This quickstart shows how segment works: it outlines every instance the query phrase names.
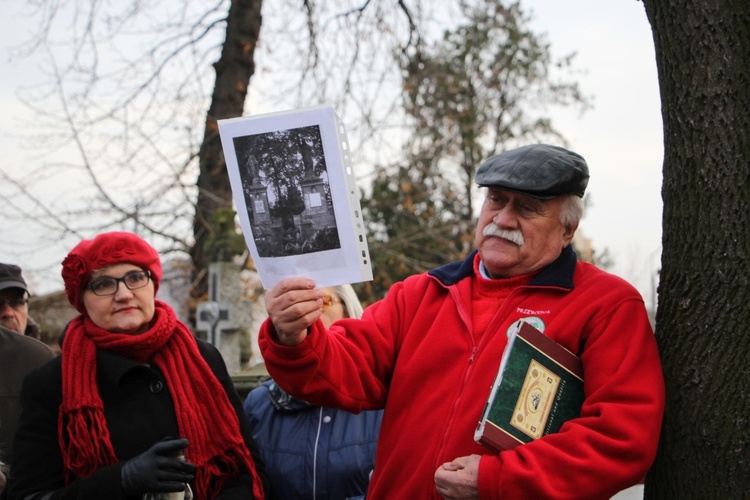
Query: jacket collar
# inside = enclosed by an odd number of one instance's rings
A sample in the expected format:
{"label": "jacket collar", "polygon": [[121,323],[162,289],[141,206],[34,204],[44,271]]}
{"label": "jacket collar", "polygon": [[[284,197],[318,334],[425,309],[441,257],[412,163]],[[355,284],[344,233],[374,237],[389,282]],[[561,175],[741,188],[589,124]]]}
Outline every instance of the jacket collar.
{"label": "jacket collar", "polygon": [[123,356],[101,349],[97,349],[97,364],[101,367],[106,368],[98,370],[104,384],[113,387],[120,387],[129,374],[140,372],[149,374],[153,377],[155,367],[151,368],[147,365],[138,363]]}
{"label": "jacket collar", "polygon": [[272,404],[277,411],[288,411],[290,412],[303,410],[313,408],[314,406],[307,402],[289,395],[271,379],[263,383],[268,390],[269,394],[269,398]]}
{"label": "jacket collar", "polygon": [[[557,287],[570,290],[574,289],[573,277],[577,262],[577,257],[571,245],[567,245],[562,251],[559,257],[553,262],[541,270],[530,282],[529,286]],[[473,263],[477,250],[473,250],[465,260],[451,263],[429,271],[428,275],[433,276],[446,286],[450,286],[465,278],[473,275]]]}

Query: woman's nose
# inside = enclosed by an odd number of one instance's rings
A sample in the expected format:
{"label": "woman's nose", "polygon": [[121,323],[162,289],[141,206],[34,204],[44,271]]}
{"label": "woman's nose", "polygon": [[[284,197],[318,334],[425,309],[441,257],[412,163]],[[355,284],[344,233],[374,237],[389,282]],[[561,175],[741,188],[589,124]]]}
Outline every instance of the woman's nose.
{"label": "woman's nose", "polygon": [[117,281],[117,289],[114,295],[115,300],[119,300],[130,299],[133,295],[132,291],[126,286],[124,282]]}

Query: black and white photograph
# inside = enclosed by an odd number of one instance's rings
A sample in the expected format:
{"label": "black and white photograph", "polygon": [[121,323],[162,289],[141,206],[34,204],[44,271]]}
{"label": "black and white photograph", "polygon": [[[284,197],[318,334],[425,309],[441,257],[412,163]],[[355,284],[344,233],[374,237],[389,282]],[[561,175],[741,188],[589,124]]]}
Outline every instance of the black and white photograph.
{"label": "black and white photograph", "polygon": [[296,276],[305,276],[315,279],[319,287],[371,280],[372,273],[355,178],[351,165],[344,126],[330,106],[309,108],[219,121],[219,128],[234,200],[246,242],[264,286],[268,289],[281,279]]}
{"label": "black and white photograph", "polygon": [[259,257],[276,257],[309,253],[340,248],[340,243],[329,183],[319,126],[310,126],[233,138],[248,216]]}

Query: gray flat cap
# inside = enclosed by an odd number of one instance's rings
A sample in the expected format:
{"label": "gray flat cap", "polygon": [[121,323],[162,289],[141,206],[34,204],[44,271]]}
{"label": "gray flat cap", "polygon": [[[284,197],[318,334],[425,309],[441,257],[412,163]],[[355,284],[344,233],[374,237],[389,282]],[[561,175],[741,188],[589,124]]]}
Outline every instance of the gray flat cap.
{"label": "gray flat cap", "polygon": [[475,181],[481,186],[490,186],[519,192],[541,199],[551,199],[564,194],[575,194],[582,198],[589,179],[588,167],[584,158],[578,154],[561,147],[544,144],[533,144],[506,151],[491,157],[478,168]]}

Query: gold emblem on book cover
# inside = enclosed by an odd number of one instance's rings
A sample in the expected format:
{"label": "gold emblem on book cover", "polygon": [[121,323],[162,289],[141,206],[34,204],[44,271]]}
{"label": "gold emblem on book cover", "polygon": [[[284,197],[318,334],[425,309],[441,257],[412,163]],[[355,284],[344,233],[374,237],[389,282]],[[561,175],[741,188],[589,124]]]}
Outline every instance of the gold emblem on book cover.
{"label": "gold emblem on book cover", "polygon": [[560,382],[560,377],[549,371],[536,361],[532,359],[529,365],[525,379],[517,400],[511,422],[513,426],[534,439],[540,438],[544,431]]}

